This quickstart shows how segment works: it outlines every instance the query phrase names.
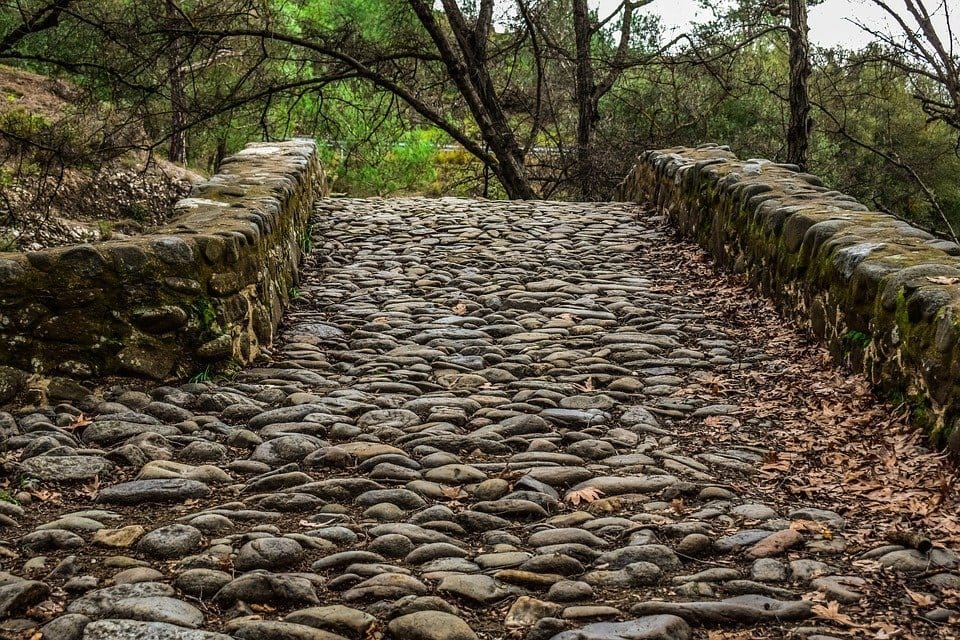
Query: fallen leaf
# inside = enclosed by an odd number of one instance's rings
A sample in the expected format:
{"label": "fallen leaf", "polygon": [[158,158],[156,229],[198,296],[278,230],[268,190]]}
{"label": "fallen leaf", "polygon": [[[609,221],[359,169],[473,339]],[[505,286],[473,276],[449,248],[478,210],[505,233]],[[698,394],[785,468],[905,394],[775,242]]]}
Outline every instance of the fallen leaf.
{"label": "fallen leaf", "polygon": [[904,587],[907,594],[918,606],[925,607],[933,606],[937,601],[936,599],[926,594],[913,591],[906,587]]}
{"label": "fallen leaf", "polygon": [[585,392],[591,392],[595,390],[592,376],[588,376],[588,377],[583,384],[574,384],[573,386],[579,390]]}
{"label": "fallen leaf", "polygon": [[98,474],[89,482],[83,485],[83,489],[82,493],[87,496],[91,498],[95,498],[99,492],[99,488],[101,484],[100,479]]}
{"label": "fallen leaf", "polygon": [[815,616],[829,620],[845,626],[854,627],[862,627],[854,622],[850,617],[845,614],[840,613],[839,608],[839,603],[835,601],[829,601],[826,606],[820,605],[814,605],[811,609]]}
{"label": "fallen leaf", "polygon": [[467,311],[467,307],[462,301],[451,308],[451,311],[456,315],[464,315]]}
{"label": "fallen leaf", "polygon": [[82,413],[74,419],[70,424],[66,426],[66,429],[72,431],[90,425],[93,421]]}
{"label": "fallen leaf", "polygon": [[595,515],[600,514],[609,514],[619,511],[624,505],[624,501],[618,497],[610,497],[597,500],[589,504],[587,508],[588,512]]}
{"label": "fallen leaf", "polygon": [[960,283],[960,277],[938,276],[927,277],[927,280],[933,283],[937,284],[941,284],[948,285]]}
{"label": "fallen leaf", "polygon": [[578,490],[572,490],[567,493],[564,500],[572,505],[577,506],[582,502],[586,504],[592,503],[602,497],[604,493],[596,487],[588,486]]}
{"label": "fallen leaf", "polygon": [[62,493],[44,489],[38,489],[30,492],[33,497],[43,502],[61,503]]}
{"label": "fallen leaf", "polygon": [[449,486],[442,486],[441,489],[441,493],[446,497],[452,500],[458,500],[464,498],[469,495],[459,487]]}

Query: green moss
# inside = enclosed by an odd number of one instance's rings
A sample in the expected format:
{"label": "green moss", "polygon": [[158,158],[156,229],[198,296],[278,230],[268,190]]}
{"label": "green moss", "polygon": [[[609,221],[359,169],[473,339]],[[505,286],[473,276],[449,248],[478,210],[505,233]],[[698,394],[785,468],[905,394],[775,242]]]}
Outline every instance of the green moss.
{"label": "green moss", "polygon": [[216,310],[212,302],[209,298],[202,297],[193,301],[189,306],[188,311],[193,321],[200,331],[200,339],[204,341],[223,333],[217,321],[217,315]]}

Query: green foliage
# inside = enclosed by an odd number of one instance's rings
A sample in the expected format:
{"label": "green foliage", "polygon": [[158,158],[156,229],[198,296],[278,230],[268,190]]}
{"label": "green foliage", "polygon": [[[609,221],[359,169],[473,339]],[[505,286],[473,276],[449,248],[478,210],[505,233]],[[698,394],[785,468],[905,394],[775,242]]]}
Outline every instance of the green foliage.
{"label": "green foliage", "polygon": [[113,236],[114,226],[113,222],[106,220],[97,220],[97,227],[99,235],[101,240],[110,240]]}
{"label": "green foliage", "polygon": [[0,136],[10,148],[16,149],[21,157],[20,173],[36,173],[40,171],[38,165],[47,166],[54,162],[66,166],[88,167],[102,157],[106,141],[103,133],[73,114],[67,114],[55,121],[43,115],[29,111],[21,106],[0,113]]}
{"label": "green foliage", "polygon": [[300,248],[303,255],[306,255],[312,252],[313,246],[313,223],[308,223],[304,230],[301,233],[299,241]]}
{"label": "green foliage", "polygon": [[146,220],[149,215],[149,210],[147,206],[139,202],[134,202],[129,205],[126,214],[128,217],[138,222],[142,222]]}
{"label": "green foliage", "polygon": [[199,298],[191,303],[189,310],[192,317],[201,331],[201,339],[207,339],[212,336],[220,333],[220,328],[217,319],[216,311],[211,301],[207,298]]}
{"label": "green foliage", "polygon": [[6,489],[0,489],[0,501],[15,504],[20,504]]}
{"label": "green foliage", "polygon": [[[108,0],[75,4],[53,29],[32,33],[15,47],[24,67],[71,80],[87,93],[80,115],[110,112],[134,122],[138,143],[161,149],[171,127],[171,68],[184,73],[188,162],[207,171],[249,140],[309,136],[320,141],[333,190],[356,196],[410,194],[503,196],[503,189],[489,176],[484,187],[484,166],[435,126],[438,119],[454,124],[464,137],[483,139],[426,30],[404,0],[314,0],[310,1],[198,0],[176,4],[184,15],[170,14],[168,3]],[[669,37],[649,10],[635,13],[627,68],[599,103],[592,160],[599,193],[611,193],[640,150],[719,141],[744,157],[784,158],[788,56],[784,19],[759,0],[741,0],[730,3],[704,3],[716,18],[691,34],[697,50],[684,39],[664,49]],[[816,51],[810,87],[815,107],[809,170],[873,208],[890,210],[924,226],[945,228],[928,192],[933,193],[949,220],[960,228],[960,156],[956,153],[957,133],[941,123],[928,121],[914,94],[934,95],[937,84],[884,59],[886,52],[874,46],[862,52]],[[542,57],[536,60],[530,31],[517,14],[499,15],[489,43],[492,88],[518,140],[533,149],[526,159],[526,171],[546,197],[568,196],[578,109],[572,78],[573,31],[568,0],[539,0],[527,4],[539,30]],[[79,162],[122,141],[116,132],[53,122],[15,106],[21,97],[6,92],[10,110],[0,118],[0,133],[7,142],[21,140],[31,155],[20,169],[42,167],[52,152]],[[168,29],[272,29],[362,61],[362,72],[335,55],[285,42],[249,37],[189,37],[174,46]],[[601,66],[615,55],[620,24],[613,18],[592,38],[591,52],[600,85],[610,69]],[[369,79],[380,74],[438,113],[432,119]],[[25,14],[13,4],[0,8],[0,29],[10,34]],[[477,1],[459,2],[469,23],[477,18]],[[302,249],[309,251],[309,237],[302,237]]]}
{"label": "green foliage", "polygon": [[856,346],[857,348],[864,349],[872,342],[873,338],[871,334],[855,330],[849,330],[841,335],[841,341],[847,351]]}
{"label": "green foliage", "polygon": [[352,144],[348,139],[336,156],[331,153],[332,149],[327,151],[328,161],[333,171],[335,188],[357,196],[383,196],[423,192],[427,186],[435,182],[437,177],[435,162],[439,148],[440,132],[435,129],[416,129],[408,131],[399,130],[401,126],[398,122],[397,127],[393,132],[384,129],[366,132],[368,141],[364,145]]}
{"label": "green foliage", "polygon": [[189,378],[189,382],[194,384],[206,382],[210,381],[212,376],[210,364],[203,370],[198,372]]}

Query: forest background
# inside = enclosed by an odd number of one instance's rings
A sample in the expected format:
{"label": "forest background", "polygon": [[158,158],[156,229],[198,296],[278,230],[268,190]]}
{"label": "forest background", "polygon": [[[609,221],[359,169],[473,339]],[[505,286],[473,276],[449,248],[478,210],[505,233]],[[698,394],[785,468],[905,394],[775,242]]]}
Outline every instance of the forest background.
{"label": "forest background", "polygon": [[122,157],[159,158],[206,174],[249,140],[307,136],[317,139],[335,191],[355,196],[409,194],[607,200],[641,150],[713,142],[729,145],[738,155],[793,162],[874,209],[890,212],[951,238],[960,224],[960,41],[953,27],[954,0],[861,0],[887,19],[863,23],[849,47],[817,45],[816,33],[809,33],[807,13],[816,2],[768,0],[701,1],[701,22],[681,32],[668,28],[645,0],[369,0],[1,0],[0,5],[0,64],[51,83],[67,106],[52,112],[33,108],[19,89],[0,96],[0,218],[16,216],[13,192],[55,190],[69,169],[91,170]]}

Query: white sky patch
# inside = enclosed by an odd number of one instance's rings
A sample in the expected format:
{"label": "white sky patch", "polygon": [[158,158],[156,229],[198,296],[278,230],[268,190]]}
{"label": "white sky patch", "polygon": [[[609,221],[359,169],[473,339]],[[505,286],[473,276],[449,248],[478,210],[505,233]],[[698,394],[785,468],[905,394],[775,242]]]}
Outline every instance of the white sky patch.
{"label": "white sky patch", "polygon": [[[895,32],[888,17],[878,6],[864,0],[825,0],[822,4],[810,8],[809,16],[810,38],[817,45],[830,48],[839,47],[857,50],[874,39],[849,20],[856,20],[884,32]],[[681,33],[692,23],[705,21],[711,17],[699,7],[696,0],[655,0],[640,10],[659,16],[668,32]],[[591,0],[591,4],[599,8],[601,15],[606,16],[620,4],[620,0]],[[930,10],[939,5],[940,0],[932,0],[927,3]],[[898,0],[890,0],[894,5],[898,4]]]}

